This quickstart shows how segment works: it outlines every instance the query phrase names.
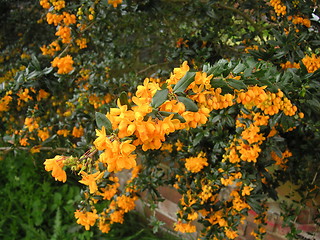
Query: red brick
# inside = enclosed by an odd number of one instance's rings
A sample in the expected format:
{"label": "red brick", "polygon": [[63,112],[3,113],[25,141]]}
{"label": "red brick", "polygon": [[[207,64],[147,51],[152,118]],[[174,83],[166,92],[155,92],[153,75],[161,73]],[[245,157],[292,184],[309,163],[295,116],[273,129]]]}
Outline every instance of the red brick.
{"label": "red brick", "polygon": [[156,211],[156,214],[155,215],[157,219],[165,223],[167,228],[171,229],[172,231],[173,229],[173,224],[176,222],[172,220],[172,219],[161,213]]}
{"label": "red brick", "polygon": [[247,225],[247,221],[244,221],[244,223],[240,225],[239,226],[237,230],[237,232],[239,235],[240,236],[244,236],[245,234],[246,229]]}
{"label": "red brick", "polygon": [[253,223],[255,219],[255,218],[257,215],[257,213],[252,210],[249,210],[248,213],[248,215],[246,219],[248,222],[252,222]]}
{"label": "red brick", "polygon": [[234,239],[236,240],[247,240],[243,237],[241,237],[239,236]]}
{"label": "red brick", "polygon": [[248,240],[255,240],[255,238],[251,233],[255,230],[257,229],[256,225],[250,222],[249,221],[246,227],[245,234],[245,239]]}
{"label": "red brick", "polygon": [[271,233],[267,233],[264,237],[264,240],[285,240],[287,239],[283,236],[282,236],[275,234]]}
{"label": "red brick", "polygon": [[297,218],[297,223],[302,224],[309,224],[310,222],[310,209],[303,209],[302,211],[301,209],[299,216]]}
{"label": "red brick", "polygon": [[317,230],[317,226],[314,224],[298,224],[297,227],[298,229],[303,231],[306,232],[316,232]]}
{"label": "red brick", "polygon": [[267,216],[267,225],[265,226],[266,230],[267,231],[272,232],[276,231],[276,226],[279,222],[279,216],[276,214],[269,213]]}
{"label": "red brick", "polygon": [[266,226],[265,227],[266,231],[269,232],[275,232],[276,230],[277,223],[276,222],[268,221]]}
{"label": "red brick", "polygon": [[178,203],[181,198],[181,194],[179,194],[177,190],[171,187],[162,187],[164,186],[160,187],[159,186],[158,190],[160,193],[164,198],[176,203]]}
{"label": "red brick", "polygon": [[276,227],[276,232],[280,235],[284,236],[285,235],[291,231],[290,227],[284,227],[280,224],[277,224]]}
{"label": "red brick", "polygon": [[177,218],[176,214],[179,209],[177,205],[171,201],[167,200],[158,203],[158,206],[156,210],[164,215],[165,215],[173,220],[175,220]]}

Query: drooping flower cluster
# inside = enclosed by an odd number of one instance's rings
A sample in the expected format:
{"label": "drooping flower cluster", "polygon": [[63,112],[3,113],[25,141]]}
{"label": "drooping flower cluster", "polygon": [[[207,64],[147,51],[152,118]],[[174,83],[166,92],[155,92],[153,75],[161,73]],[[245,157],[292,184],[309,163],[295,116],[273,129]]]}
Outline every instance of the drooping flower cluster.
{"label": "drooping flower cluster", "polygon": [[[180,202],[181,210],[177,212],[178,220],[174,227],[179,232],[195,232],[196,228],[193,222],[198,220],[205,223],[207,232],[215,232],[230,239],[234,239],[238,236],[236,229],[251,208],[247,200],[255,190],[256,182],[249,182],[243,174],[242,167],[250,166],[254,167],[259,164],[265,141],[271,141],[279,134],[278,128],[288,132],[281,125],[270,126],[270,120],[279,113],[289,117],[297,115],[297,109],[280,89],[276,93],[268,91],[266,86],[250,86],[240,89],[232,89],[228,92],[212,87],[215,81],[224,81],[224,78],[212,76],[200,71],[191,74],[188,64],[184,62],[180,68],[176,68],[164,84],[146,78],[142,85],[138,86],[135,94],[129,100],[126,95],[121,95],[117,102],[117,107],[111,108],[107,114],[100,113],[97,122],[101,127],[96,130],[96,138],[94,142],[94,148],[77,160],[62,161],[82,176],[79,182],[87,186],[85,197],[89,207],[85,205],[75,213],[79,223],[87,229],[96,224],[102,232],[108,232],[112,223],[122,223],[124,214],[134,209],[139,187],[132,184],[139,170],[137,163],[138,152],[144,153],[151,150],[159,150],[172,152],[174,144],[166,144],[168,135],[180,130],[188,130],[205,124],[213,113],[230,108],[235,110],[235,130],[233,135],[230,139],[221,160],[214,163],[215,167],[210,167],[213,163],[207,153],[201,152],[197,155],[183,158],[181,174],[176,176],[176,182],[174,186],[183,192]],[[284,151],[281,157],[270,153],[275,164],[285,170],[285,164],[291,153]],[[125,188],[121,187],[118,179],[115,174],[124,171],[131,171],[132,177],[128,180]],[[45,168],[49,171],[56,169],[52,173],[57,180],[61,179],[65,181],[62,177],[62,165],[59,167]],[[95,205],[104,200],[109,200],[108,207],[98,213]],[[182,150],[182,142],[177,142],[175,149]],[[234,81],[240,81],[241,76],[230,76]],[[48,159],[45,163],[53,165],[52,159]],[[95,159],[93,155],[99,151],[99,157]]]}

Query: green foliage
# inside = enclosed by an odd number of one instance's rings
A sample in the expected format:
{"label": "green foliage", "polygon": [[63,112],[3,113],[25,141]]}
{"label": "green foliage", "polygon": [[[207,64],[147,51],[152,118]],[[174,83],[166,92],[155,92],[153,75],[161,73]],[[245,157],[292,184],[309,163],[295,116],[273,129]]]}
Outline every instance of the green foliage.
{"label": "green foliage", "polygon": [[0,195],[1,204],[0,209],[2,212],[0,219],[0,237],[5,240],[18,239],[39,239],[48,240],[66,239],[78,240],[99,239],[116,240],[114,239],[133,240],[139,239],[148,240],[153,240],[160,239],[173,240],[177,239],[172,235],[161,231],[156,235],[147,226],[146,220],[140,215],[134,212],[126,216],[126,224],[122,224],[114,225],[109,234],[96,233],[94,230],[90,231],[85,231],[78,225],[75,222],[73,214],[76,202],[79,201],[79,195],[80,187],[72,184],[64,185],[54,182],[42,168],[40,164],[41,160],[34,159],[30,154],[19,153],[18,155],[8,154],[1,162],[0,172],[1,176],[0,181],[2,188]]}
{"label": "green foliage", "polygon": [[[252,194],[244,198],[254,211],[262,213],[266,198],[278,199],[276,188],[287,181],[299,185],[297,191],[302,197],[297,205],[306,206],[308,201],[319,194],[319,170],[320,86],[319,81],[320,69],[311,72],[310,67],[316,59],[306,61],[306,56],[320,55],[319,21],[313,16],[319,16],[318,1],[280,1],[286,8],[285,15],[277,14],[277,10],[270,5],[270,1],[254,0],[203,1],[125,0],[115,8],[106,1],[70,0],[62,10],[41,8],[38,2],[22,1],[0,1],[0,20],[3,27],[0,34],[0,146],[7,149],[35,151],[38,147],[49,150],[61,147],[79,157],[92,143],[95,138],[95,129],[104,126],[108,135],[112,133],[112,123],[104,114],[117,105],[115,99],[119,98],[120,105],[126,105],[129,111],[134,104],[132,98],[137,86],[146,77],[169,79],[171,69],[186,59],[196,71],[203,65],[203,72],[213,76],[210,83],[213,88],[220,88],[223,94],[233,94],[247,91],[250,86],[265,86],[269,92],[276,94],[279,90],[304,114],[304,118],[294,117],[279,113],[271,115],[267,125],[260,130],[266,136],[275,128],[279,131],[278,135],[271,137],[261,146],[263,150],[256,164],[243,163],[236,167],[222,160],[230,143],[241,136],[244,127],[235,126],[238,120],[248,128],[253,120],[239,117],[239,113],[250,114],[250,109],[240,104],[212,111],[206,124],[190,130],[170,134],[165,142],[174,145],[179,139],[183,144],[182,149],[173,148],[172,152],[157,150],[138,153],[140,160],[144,165],[136,183],[142,191],[148,190],[156,200],[163,200],[157,190],[159,186],[174,185],[176,175],[184,176],[179,190],[183,195],[191,189],[196,194],[201,194],[201,179],[219,188],[212,190],[217,194],[229,193],[222,185],[220,179],[224,176],[219,169],[229,174],[234,173],[241,167],[243,185],[256,184]],[[4,160],[1,170],[1,182],[5,186],[0,196],[10,199],[0,206],[3,214],[0,220],[0,229],[9,229],[15,238],[58,239],[70,232],[70,238],[85,239],[102,236],[91,232],[82,232],[71,224],[73,208],[72,204],[77,188],[48,183],[42,169],[42,161],[33,161],[24,155],[18,155],[19,161],[10,156]],[[175,99],[184,104],[187,111],[198,112],[201,106],[191,99],[194,92],[186,89],[195,81],[195,72],[188,71],[171,90],[165,83],[153,96],[151,104],[153,110],[145,118],[164,119],[171,115],[185,124],[186,119],[176,112],[160,111],[159,107],[168,100]],[[75,14],[76,23],[69,26],[72,36],[71,43],[63,43],[58,39],[61,49],[50,55],[42,55],[40,47],[51,44],[59,27],[47,24],[47,12],[59,14],[67,13]],[[210,164],[203,173],[185,172],[184,159],[195,155],[204,151]],[[134,239],[149,239],[149,231],[143,228],[126,233],[122,227],[111,230],[111,238]],[[67,74],[58,74],[51,63],[54,58],[72,55],[73,69]],[[287,163],[285,170],[271,167],[274,163],[271,157],[272,151],[280,158],[287,147],[294,154]],[[295,216],[301,209],[291,212],[295,205],[284,206],[285,222],[294,229]],[[223,208],[227,198],[222,197],[214,207],[215,212]],[[229,216],[228,221],[234,228],[239,222],[237,216]],[[82,48],[77,45],[77,40],[85,39],[88,47]],[[299,65],[298,69],[284,66],[288,61]],[[188,208],[180,217],[185,219],[192,209]],[[297,23],[292,21],[298,16],[307,21]],[[293,230],[288,237],[293,238],[299,233]],[[2,231],[0,236],[8,240],[7,232]],[[196,203],[193,210],[198,210],[204,206]],[[214,227],[209,235],[222,230]],[[155,229],[161,225],[158,221],[153,221]],[[253,112],[257,113],[259,108],[254,108]],[[41,96],[41,91],[49,94]],[[203,221],[205,226],[209,226],[208,222]],[[210,209],[213,204],[204,207]]]}
{"label": "green foliage", "polygon": [[2,188],[0,195],[2,213],[0,219],[0,235],[1,239],[58,239],[63,237],[65,239],[73,239],[78,236],[83,238],[92,234],[81,231],[74,222],[73,212],[74,204],[78,197],[79,187],[70,185],[63,185],[52,182],[41,166],[42,161],[34,159],[29,154],[19,153],[18,155],[8,154],[1,162],[1,166],[0,170],[1,176],[0,180]]}

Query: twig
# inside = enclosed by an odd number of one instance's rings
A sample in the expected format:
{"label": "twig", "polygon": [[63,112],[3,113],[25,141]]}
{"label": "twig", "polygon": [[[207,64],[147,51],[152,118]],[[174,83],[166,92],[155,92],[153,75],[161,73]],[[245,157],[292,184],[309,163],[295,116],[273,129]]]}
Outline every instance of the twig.
{"label": "twig", "polygon": [[[69,148],[65,148],[57,147],[59,148],[47,147],[41,147],[40,145],[39,149],[45,151],[62,152],[69,152],[72,150]],[[9,152],[16,149],[26,151],[30,151],[31,148],[25,147],[0,147],[0,151],[5,152]]]}

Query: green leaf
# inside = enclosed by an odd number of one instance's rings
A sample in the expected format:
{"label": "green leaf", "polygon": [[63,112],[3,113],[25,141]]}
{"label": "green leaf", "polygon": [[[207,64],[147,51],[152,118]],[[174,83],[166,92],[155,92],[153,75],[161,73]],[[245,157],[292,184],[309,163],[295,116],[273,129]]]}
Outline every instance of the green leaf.
{"label": "green leaf", "polygon": [[186,108],[186,110],[194,112],[197,112],[198,111],[198,107],[195,102],[190,99],[186,97],[178,96],[178,98],[177,96],[178,100],[184,104]]}
{"label": "green leaf", "polygon": [[246,68],[244,64],[240,63],[233,69],[233,71],[232,72],[236,74],[240,73],[241,72]]}
{"label": "green leaf", "polygon": [[264,211],[263,207],[261,206],[261,202],[260,204],[256,199],[250,198],[245,199],[247,200],[247,202],[254,211],[259,214],[260,213]]}
{"label": "green leaf", "polygon": [[320,112],[320,102],[316,99],[314,98],[310,100],[307,100],[307,103],[313,111],[318,112]]}
{"label": "green leaf", "polygon": [[97,112],[95,113],[95,117],[96,123],[98,128],[101,129],[103,125],[105,127],[106,131],[107,134],[111,134],[112,132],[112,125],[110,121],[106,116],[106,115],[99,112]]}
{"label": "green leaf", "polygon": [[194,72],[187,72],[178,82],[174,87],[173,90],[174,93],[183,92],[184,92],[189,85],[194,81],[194,78],[196,73]]}
{"label": "green leaf", "polygon": [[226,81],[225,81],[221,78],[215,78],[211,80],[211,86],[214,88],[231,88],[227,85]]}
{"label": "green leaf", "polygon": [[47,68],[43,69],[43,74],[47,75],[48,74],[52,72],[53,68],[54,67],[45,67]]}
{"label": "green leaf", "polygon": [[186,121],[180,114],[176,113],[163,111],[159,111],[159,114],[163,116],[170,116],[171,114],[175,115],[173,117],[173,119],[177,119],[180,120],[181,123],[187,122]]}
{"label": "green leaf", "polygon": [[122,91],[124,92],[121,92],[119,99],[120,100],[120,104],[122,105],[126,105],[128,106],[128,110],[132,109],[131,108],[131,106],[128,100],[128,96],[126,92]]}
{"label": "green leaf", "polygon": [[154,108],[158,108],[160,106],[168,99],[168,95],[169,91],[168,89],[164,89],[162,90],[158,90],[153,97],[151,102],[151,106]]}
{"label": "green leaf", "polygon": [[227,84],[233,88],[239,90],[243,89],[247,89],[247,87],[241,80],[231,79],[227,79]]}
{"label": "green leaf", "polygon": [[281,113],[279,113],[275,115],[271,118],[270,117],[269,123],[270,127],[272,127],[276,125],[276,122],[277,124],[283,115],[282,111]]}
{"label": "green leaf", "polygon": [[37,58],[33,55],[31,57],[31,64],[36,70],[41,71],[41,68],[40,63]]}

